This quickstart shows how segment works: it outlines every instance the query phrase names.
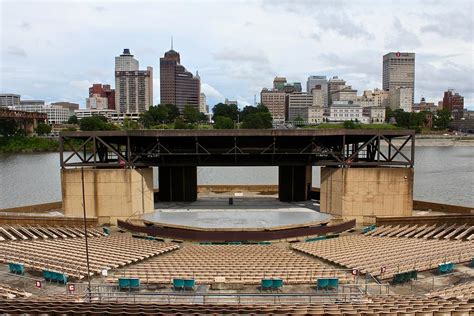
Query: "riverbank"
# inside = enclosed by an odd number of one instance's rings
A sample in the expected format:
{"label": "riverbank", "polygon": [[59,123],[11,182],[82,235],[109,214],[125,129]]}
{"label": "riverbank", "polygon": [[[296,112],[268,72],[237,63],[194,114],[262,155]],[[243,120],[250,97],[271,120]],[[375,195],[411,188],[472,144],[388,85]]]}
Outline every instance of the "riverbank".
{"label": "riverbank", "polygon": [[[59,141],[55,139],[35,137],[12,137],[10,138],[0,138],[0,153],[24,153],[59,152]],[[437,135],[421,134],[417,134],[415,142],[416,146],[433,147],[443,147],[456,146],[454,147],[474,146],[474,136]],[[394,143],[401,143],[405,140],[395,140]]]}
{"label": "riverbank", "polygon": [[0,138],[0,153],[26,153],[49,152],[55,152],[59,151],[59,141],[55,139],[44,138],[34,137],[10,137],[8,138]]}

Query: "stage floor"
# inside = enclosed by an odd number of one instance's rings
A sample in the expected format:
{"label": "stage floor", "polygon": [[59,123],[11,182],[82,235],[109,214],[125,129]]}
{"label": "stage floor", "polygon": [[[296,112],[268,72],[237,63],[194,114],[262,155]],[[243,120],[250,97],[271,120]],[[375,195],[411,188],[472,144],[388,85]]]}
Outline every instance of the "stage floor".
{"label": "stage floor", "polygon": [[272,197],[260,198],[234,198],[234,205],[228,205],[228,199],[220,198],[209,198],[199,199],[195,202],[159,202],[155,204],[155,213],[143,214],[142,218],[149,221],[169,224],[207,228],[268,228],[272,227],[307,223],[311,222],[324,221],[331,219],[331,215],[319,213],[319,205],[311,201],[296,203],[291,203],[281,202],[277,199]]}

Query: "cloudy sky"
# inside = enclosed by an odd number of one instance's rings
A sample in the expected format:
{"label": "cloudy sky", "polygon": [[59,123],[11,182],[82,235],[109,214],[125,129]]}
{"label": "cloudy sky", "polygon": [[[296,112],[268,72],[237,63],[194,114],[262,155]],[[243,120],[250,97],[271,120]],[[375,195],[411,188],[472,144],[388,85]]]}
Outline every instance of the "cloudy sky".
{"label": "cloudy sky", "polygon": [[386,1],[331,0],[285,1],[272,0],[250,1],[43,1],[0,0],[0,93],[20,93],[24,99],[43,99],[48,102],[63,101],[79,102],[83,107],[91,83],[114,83],[114,57],[128,47],[138,60],[142,69],[149,65],[154,68],[154,102],[159,104],[159,58],[170,46],[170,37],[174,36],[174,49],[180,52],[182,64],[193,73],[198,69],[202,82],[202,89],[208,97],[208,103],[212,105],[226,98],[239,101],[240,106],[252,103],[263,87],[271,87],[274,76],[286,76],[289,81],[301,81],[304,87],[308,75],[340,76],[361,93],[365,89],[382,88],[382,55],[390,51],[407,51],[416,53],[415,101],[423,96],[434,103],[440,100],[445,89],[454,88],[465,97],[465,104],[474,110],[474,6],[471,0],[419,1],[414,0]]}

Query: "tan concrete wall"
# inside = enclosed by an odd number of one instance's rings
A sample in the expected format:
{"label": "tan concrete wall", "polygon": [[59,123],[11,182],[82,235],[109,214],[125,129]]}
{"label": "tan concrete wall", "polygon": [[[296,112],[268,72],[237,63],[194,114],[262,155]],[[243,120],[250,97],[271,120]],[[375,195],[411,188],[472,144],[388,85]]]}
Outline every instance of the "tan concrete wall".
{"label": "tan concrete wall", "polygon": [[[87,216],[98,218],[100,224],[106,223],[115,224],[117,219],[126,219],[133,215],[154,211],[153,192],[153,177],[151,168],[145,169],[84,169],[85,199],[86,210]],[[63,208],[66,216],[77,217],[82,217],[83,212],[82,205],[82,196],[81,173],[81,169],[63,169],[61,173],[62,185]]]}
{"label": "tan concrete wall", "polygon": [[355,217],[358,221],[362,221],[364,216],[411,216],[413,207],[413,168],[335,168],[323,167],[321,170],[321,211],[327,213],[340,216],[346,219]]}

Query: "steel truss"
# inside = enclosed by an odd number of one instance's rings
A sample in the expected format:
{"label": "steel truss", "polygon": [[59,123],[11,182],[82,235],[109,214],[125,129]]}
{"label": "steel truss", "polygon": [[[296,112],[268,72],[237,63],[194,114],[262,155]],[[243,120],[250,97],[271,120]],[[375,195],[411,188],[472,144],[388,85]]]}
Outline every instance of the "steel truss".
{"label": "steel truss", "polygon": [[173,136],[164,135],[142,136],[133,136],[125,132],[109,135],[98,132],[71,133],[60,134],[60,162],[62,168],[86,166],[100,168],[137,168],[153,166],[222,166],[232,165],[253,166],[304,165],[346,167],[398,166],[413,167],[415,142],[413,133],[395,136],[378,132],[361,135],[348,135],[300,136],[242,136],[237,135],[221,137],[217,135]]}

